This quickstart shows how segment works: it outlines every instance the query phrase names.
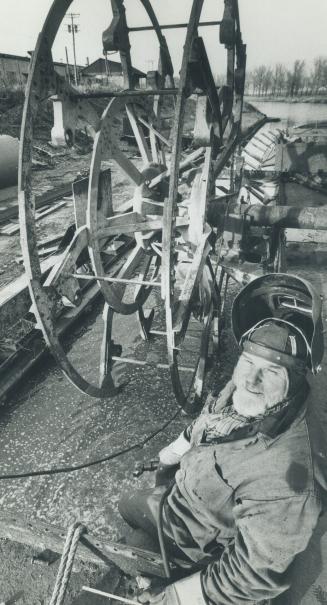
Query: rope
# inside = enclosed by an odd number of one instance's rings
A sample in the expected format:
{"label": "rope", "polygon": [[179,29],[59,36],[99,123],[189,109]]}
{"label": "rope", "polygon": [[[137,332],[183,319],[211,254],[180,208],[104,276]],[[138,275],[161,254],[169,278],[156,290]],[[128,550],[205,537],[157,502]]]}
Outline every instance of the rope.
{"label": "rope", "polygon": [[63,604],[67,588],[73,565],[74,558],[80,537],[86,530],[85,526],[78,522],[74,522],[68,530],[60,564],[53,593],[51,598],[50,605],[61,605]]}

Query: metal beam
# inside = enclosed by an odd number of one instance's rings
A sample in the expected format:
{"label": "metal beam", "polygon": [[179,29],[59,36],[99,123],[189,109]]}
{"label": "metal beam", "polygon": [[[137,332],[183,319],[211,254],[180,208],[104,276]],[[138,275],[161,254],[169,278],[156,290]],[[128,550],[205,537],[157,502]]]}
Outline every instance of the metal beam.
{"label": "metal beam", "polygon": [[75,91],[70,93],[69,95],[71,99],[109,98],[122,97],[139,97],[154,96],[158,95],[162,96],[173,95],[177,95],[179,89],[173,88],[166,88],[164,89],[129,89],[121,91],[103,90],[99,90],[87,92],[87,93]]}
{"label": "metal beam", "polygon": [[[180,23],[178,24],[166,24],[160,25],[160,30],[167,29],[172,29],[187,28],[189,24],[190,23]],[[128,30],[130,32],[152,31],[154,28],[153,26],[137,26],[135,27],[129,27]],[[203,22],[199,22],[198,27],[203,27],[220,25],[222,21],[207,21]]]}

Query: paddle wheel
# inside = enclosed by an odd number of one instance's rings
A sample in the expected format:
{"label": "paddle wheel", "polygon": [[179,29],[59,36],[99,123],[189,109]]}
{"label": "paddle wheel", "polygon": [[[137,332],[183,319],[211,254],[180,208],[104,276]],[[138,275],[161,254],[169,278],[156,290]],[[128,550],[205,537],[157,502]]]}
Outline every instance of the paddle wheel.
{"label": "paddle wheel", "polygon": [[[186,411],[194,411],[200,405],[209,355],[217,347],[222,299],[221,292],[225,287],[226,275],[218,268],[223,231],[208,222],[208,208],[213,201],[225,212],[234,186],[232,157],[239,143],[244,86],[246,55],[241,35],[237,0],[225,0],[221,13],[214,22],[200,22],[204,0],[193,0],[187,24],[160,26],[149,0],[140,0],[150,25],[132,28],[127,8],[122,0],[112,0],[112,22],[103,34],[103,47],[106,52],[119,51],[124,79],[124,90],[99,89],[88,92],[78,86],[73,86],[56,73],[52,57],[52,46],[72,0],[54,0],[34,51],[27,87],[22,127],[19,168],[19,196],[22,250],[35,315],[51,352],[67,377],[80,390],[94,397],[106,398],[115,394],[125,381],[122,369],[127,364],[151,364],[160,369],[169,368],[176,400]],[[52,132],[54,140],[70,145],[74,143],[77,130],[84,129],[94,139],[89,178],[78,180],[73,184],[74,224],[67,246],[46,280],[42,279],[37,249],[37,230],[34,205],[34,176],[32,170],[32,142],[40,108],[50,98],[54,104],[55,123]],[[99,380],[95,381],[70,353],[59,338],[58,323],[62,307],[79,306],[85,286],[96,282],[102,299],[100,349]],[[137,43],[137,32],[150,29],[156,37],[159,59],[158,70],[148,72],[145,89],[136,87],[132,59],[133,44]],[[153,349],[159,341],[158,351],[142,358],[123,356],[115,326],[123,326],[132,315],[138,321],[143,337]],[[212,67],[201,32],[210,25],[220,30],[216,37],[226,52],[226,83],[218,89],[215,82],[217,68],[222,72],[223,65]],[[176,84],[164,27],[182,27],[186,29],[181,69]],[[136,150],[133,156],[124,146],[121,125],[128,123]],[[223,172],[229,176],[231,183],[226,195],[217,195],[217,179]],[[92,102],[100,97],[108,103],[99,119]],[[124,200],[113,179],[131,183],[124,190]],[[93,328],[98,332],[100,319],[88,326],[90,342]]]}

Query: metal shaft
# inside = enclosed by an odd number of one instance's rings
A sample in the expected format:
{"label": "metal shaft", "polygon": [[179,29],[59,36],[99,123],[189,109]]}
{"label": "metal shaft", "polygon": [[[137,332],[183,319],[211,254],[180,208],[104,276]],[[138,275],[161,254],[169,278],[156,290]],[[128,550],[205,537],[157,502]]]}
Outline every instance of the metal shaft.
{"label": "metal shaft", "polygon": [[[258,205],[253,205],[247,210],[246,215],[252,219],[253,225],[264,226],[277,226],[283,228],[312,229],[321,230],[327,230],[327,214],[325,208],[317,207],[311,207],[301,208],[290,206],[278,206],[270,207]],[[226,210],[226,205],[215,201],[210,204],[207,218],[210,225],[218,227],[223,227]]]}
{"label": "metal shaft", "polygon": [[84,93],[82,92],[74,92],[70,94],[71,98],[81,99],[96,98],[103,98],[126,97],[140,97],[160,95],[161,96],[171,95],[175,95],[178,93],[178,89],[173,88],[157,89],[130,89],[119,91],[105,90],[97,90]]}
{"label": "metal shaft", "polygon": [[[187,23],[180,23],[178,24],[166,24],[160,25],[160,30],[166,29],[170,29],[187,28],[189,24]],[[130,32],[151,31],[155,28],[152,26],[138,26],[134,27],[129,27],[128,30]],[[221,21],[207,21],[203,22],[201,22],[197,25],[200,27],[203,27],[219,25],[221,24]]]}
{"label": "metal shaft", "polygon": [[127,599],[113,594],[90,588],[90,587],[83,586],[81,590],[85,591],[112,599],[126,604],[129,605],[139,605],[139,602],[134,600]]}

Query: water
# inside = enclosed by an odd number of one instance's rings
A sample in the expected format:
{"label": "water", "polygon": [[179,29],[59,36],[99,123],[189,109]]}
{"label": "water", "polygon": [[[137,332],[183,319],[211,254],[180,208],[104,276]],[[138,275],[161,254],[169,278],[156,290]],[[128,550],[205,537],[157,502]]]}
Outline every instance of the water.
{"label": "water", "polygon": [[327,104],[303,103],[294,103],[267,101],[256,101],[252,102],[250,97],[248,100],[259,110],[270,117],[279,117],[282,121],[282,125],[291,126],[300,125],[309,122],[327,120]]}

